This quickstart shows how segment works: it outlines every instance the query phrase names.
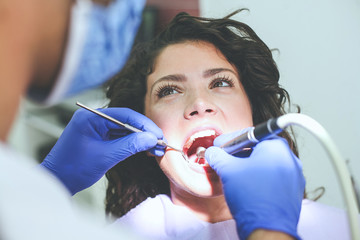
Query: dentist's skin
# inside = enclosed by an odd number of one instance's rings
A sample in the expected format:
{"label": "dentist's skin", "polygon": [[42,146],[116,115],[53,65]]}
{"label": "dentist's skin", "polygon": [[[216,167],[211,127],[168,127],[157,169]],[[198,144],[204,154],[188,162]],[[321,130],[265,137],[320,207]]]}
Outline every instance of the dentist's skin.
{"label": "dentist's skin", "polygon": [[16,115],[18,111],[21,98],[26,94],[27,89],[30,84],[34,84],[40,88],[48,88],[52,84],[61,64],[61,60],[66,44],[66,38],[72,1],[66,0],[47,1],[39,0],[30,1],[13,0],[9,1],[1,1],[0,6],[0,13],[1,17],[0,26],[0,94],[1,98],[0,105],[1,118],[0,125],[0,139],[5,142],[6,140]]}

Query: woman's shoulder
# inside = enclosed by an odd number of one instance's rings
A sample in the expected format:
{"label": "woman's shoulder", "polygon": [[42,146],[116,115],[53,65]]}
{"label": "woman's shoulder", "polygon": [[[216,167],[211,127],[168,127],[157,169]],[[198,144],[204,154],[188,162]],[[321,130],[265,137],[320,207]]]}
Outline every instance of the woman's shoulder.
{"label": "woman's shoulder", "polygon": [[305,199],[303,201],[298,228],[299,235],[305,240],[318,239],[325,239],[329,240],[334,239],[340,239],[344,240],[351,239],[347,217],[345,210],[317,202]]}
{"label": "woman's shoulder", "polygon": [[135,230],[141,229],[141,233],[145,238],[164,239],[174,239],[172,240],[185,239],[237,239],[236,227],[235,222],[231,220],[214,224],[208,223],[200,220],[185,207],[173,204],[169,196],[165,195],[159,195],[154,198],[149,198],[130,211],[124,216],[117,220],[114,225],[119,224],[125,227]]}
{"label": "woman's shoulder", "polygon": [[117,223],[125,222],[128,224],[134,221],[138,224],[140,224],[139,220],[140,221],[146,223],[146,222],[153,221],[159,219],[163,219],[164,209],[164,202],[163,204],[164,198],[166,202],[166,196],[161,195],[157,195],[157,196],[153,198],[149,197],[134,208],[132,209],[126,214],[120,218],[119,218],[114,222]]}

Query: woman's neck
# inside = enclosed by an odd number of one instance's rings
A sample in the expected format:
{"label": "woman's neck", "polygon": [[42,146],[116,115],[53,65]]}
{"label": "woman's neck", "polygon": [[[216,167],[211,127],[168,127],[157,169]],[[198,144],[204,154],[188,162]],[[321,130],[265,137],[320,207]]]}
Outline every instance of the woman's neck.
{"label": "woman's neck", "polygon": [[207,222],[214,223],[223,221],[228,220],[233,218],[227,205],[224,195],[213,197],[203,197],[195,196],[182,190],[180,194],[178,190],[177,192],[171,191],[171,198],[172,202],[176,205],[183,206],[187,208],[201,220]]}

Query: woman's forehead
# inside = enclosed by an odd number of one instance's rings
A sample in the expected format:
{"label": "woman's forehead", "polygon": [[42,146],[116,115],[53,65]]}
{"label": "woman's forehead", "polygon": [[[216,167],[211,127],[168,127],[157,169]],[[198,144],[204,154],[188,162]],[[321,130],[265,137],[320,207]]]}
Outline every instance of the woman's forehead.
{"label": "woman's forehead", "polygon": [[228,68],[237,73],[237,70],[227,59],[213,44],[203,41],[185,41],[187,42],[178,43],[170,45],[163,49],[157,57],[154,62],[154,69],[150,75],[182,73],[193,70],[197,69],[200,71],[204,71],[205,69],[216,68]]}

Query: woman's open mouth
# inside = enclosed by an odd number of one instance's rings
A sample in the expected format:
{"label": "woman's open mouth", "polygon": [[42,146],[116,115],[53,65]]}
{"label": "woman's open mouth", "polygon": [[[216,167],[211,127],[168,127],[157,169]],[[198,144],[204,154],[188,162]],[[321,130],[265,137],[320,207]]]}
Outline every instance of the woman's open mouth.
{"label": "woman's open mouth", "polygon": [[197,164],[200,165],[204,166],[208,166],[208,164],[205,159],[205,158],[197,156],[197,152],[200,147],[205,148],[205,149],[211,146],[213,146],[213,142],[215,138],[219,135],[215,130],[209,129],[210,130],[206,130],[197,132],[190,137],[186,142],[183,147],[183,152],[187,155],[189,163]]}

